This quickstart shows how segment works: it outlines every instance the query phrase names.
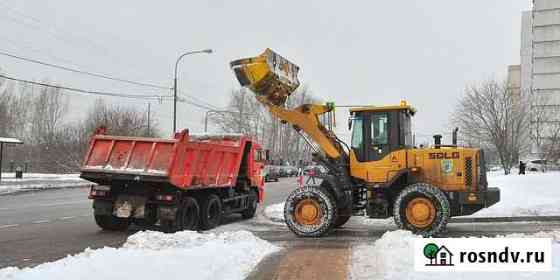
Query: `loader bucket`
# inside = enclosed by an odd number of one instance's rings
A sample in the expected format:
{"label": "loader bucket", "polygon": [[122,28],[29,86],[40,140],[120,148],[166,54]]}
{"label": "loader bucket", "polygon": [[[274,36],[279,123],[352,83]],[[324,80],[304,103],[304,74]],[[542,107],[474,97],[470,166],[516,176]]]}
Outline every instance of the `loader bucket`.
{"label": "loader bucket", "polygon": [[236,60],[231,62],[230,65],[242,87],[247,87],[256,94],[258,99],[262,102],[268,102],[278,106],[284,105],[288,97],[296,90],[300,83],[297,77],[299,67],[267,48],[264,53],[256,57]]}

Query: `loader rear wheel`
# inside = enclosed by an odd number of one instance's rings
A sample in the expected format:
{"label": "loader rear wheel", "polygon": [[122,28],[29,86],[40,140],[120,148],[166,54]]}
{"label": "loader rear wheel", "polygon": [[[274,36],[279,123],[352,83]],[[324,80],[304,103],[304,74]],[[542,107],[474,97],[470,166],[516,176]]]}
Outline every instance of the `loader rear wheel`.
{"label": "loader rear wheel", "polygon": [[431,185],[424,183],[418,183],[409,186],[400,193],[394,203],[393,214],[396,225],[400,228],[412,231],[413,233],[421,235],[425,237],[436,235],[445,229],[450,216],[450,212],[449,201],[443,192],[439,189]]}
{"label": "loader rear wheel", "polygon": [[223,212],[222,201],[216,194],[211,194],[203,199],[201,206],[201,228],[205,230],[211,229],[219,226],[222,218]]}
{"label": "loader rear wheel", "polygon": [[352,217],[350,216],[341,216],[339,215],[336,219],[334,225],[335,228],[337,228],[341,227],[348,222],[348,220]]}
{"label": "loader rear wheel", "polygon": [[311,186],[305,186],[307,187],[295,189],[287,198],[284,209],[284,215],[286,223],[289,229],[297,235],[303,237],[319,237],[327,234],[334,225],[337,216],[335,200],[327,190],[323,188]]}
{"label": "loader rear wheel", "polygon": [[185,197],[179,205],[177,211],[176,215],[175,220],[162,220],[161,223],[164,232],[171,233],[183,230],[189,230],[194,231],[198,229],[200,219],[200,208],[198,203],[196,199],[192,197]]}
{"label": "loader rear wheel", "polygon": [[97,225],[104,230],[115,231],[124,231],[128,229],[130,223],[130,219],[126,218],[120,218],[110,215],[94,215],[95,220]]}
{"label": "loader rear wheel", "polygon": [[257,192],[253,189],[251,189],[249,194],[248,203],[247,209],[243,210],[243,212],[241,212],[242,216],[244,219],[248,219],[254,217],[255,214],[258,206],[258,196]]}

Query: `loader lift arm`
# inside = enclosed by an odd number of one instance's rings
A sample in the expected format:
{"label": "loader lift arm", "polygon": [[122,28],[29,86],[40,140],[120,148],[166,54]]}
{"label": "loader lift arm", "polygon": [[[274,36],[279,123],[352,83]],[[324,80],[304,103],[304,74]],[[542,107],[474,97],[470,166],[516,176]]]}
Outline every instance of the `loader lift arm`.
{"label": "loader lift arm", "polygon": [[283,121],[291,124],[297,132],[304,131],[316,144],[311,143],[303,134],[305,140],[315,149],[314,159],[324,165],[329,171],[329,175],[325,180],[324,186],[330,189],[337,202],[337,206],[342,209],[350,207],[352,200],[352,183],[349,168],[349,157],[343,146],[334,133],[326,128],[319,120],[320,115],[334,111],[334,105],[305,104],[293,109],[285,107],[286,100],[297,88],[299,84],[297,77],[299,67],[267,48],[264,53],[256,57],[236,60],[230,63],[232,69],[241,85],[248,88],[256,95],[256,99],[268,108],[272,115]]}
{"label": "loader lift arm", "polygon": [[333,109],[325,105],[305,104],[293,109],[289,109],[269,104],[267,104],[269,111],[278,118],[293,125],[294,129],[298,131],[303,130],[312,139],[318,144],[327,157],[327,158],[335,160],[340,158],[345,153],[340,144],[336,141],[336,137],[320,123],[319,116],[327,112],[329,112]]}

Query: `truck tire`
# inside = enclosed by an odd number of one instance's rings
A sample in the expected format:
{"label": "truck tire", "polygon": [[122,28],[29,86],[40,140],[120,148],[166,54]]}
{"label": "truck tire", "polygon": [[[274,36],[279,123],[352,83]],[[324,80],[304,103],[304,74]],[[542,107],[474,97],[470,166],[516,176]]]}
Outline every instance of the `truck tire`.
{"label": "truck tire", "polygon": [[183,230],[189,230],[194,231],[198,229],[200,218],[200,208],[198,203],[196,199],[192,197],[184,197],[181,203],[179,204],[176,215],[175,220],[164,220],[160,222],[164,232],[168,233],[172,233]]}
{"label": "truck tire", "polygon": [[421,235],[425,237],[434,236],[444,230],[450,218],[450,212],[449,201],[443,192],[439,189],[429,184],[423,183],[416,183],[405,188],[397,197],[394,203],[393,210],[394,221],[399,228],[412,231],[413,233]]}
{"label": "truck tire", "polygon": [[333,226],[335,227],[333,228],[338,228],[343,226],[343,225],[347,223],[347,221],[352,217],[350,216],[342,216],[338,215],[336,219]]}
{"label": "truck tire", "polygon": [[334,225],[337,214],[336,203],[332,195],[324,188],[313,186],[307,186],[294,190],[288,197],[285,202],[284,213],[285,221],[289,229],[297,235],[303,237],[319,237],[328,233]]}
{"label": "truck tire", "polygon": [[124,231],[128,229],[130,223],[130,219],[126,218],[120,218],[110,215],[94,215],[95,221],[98,226],[104,230],[115,231]]}
{"label": "truck tire", "polygon": [[205,230],[211,229],[216,227],[220,225],[223,214],[222,203],[221,199],[215,194],[210,194],[203,199],[201,206],[201,228]]}
{"label": "truck tire", "polygon": [[251,189],[249,195],[247,208],[241,212],[242,216],[244,219],[248,219],[254,217],[255,214],[258,206],[258,196],[257,192],[253,189]]}

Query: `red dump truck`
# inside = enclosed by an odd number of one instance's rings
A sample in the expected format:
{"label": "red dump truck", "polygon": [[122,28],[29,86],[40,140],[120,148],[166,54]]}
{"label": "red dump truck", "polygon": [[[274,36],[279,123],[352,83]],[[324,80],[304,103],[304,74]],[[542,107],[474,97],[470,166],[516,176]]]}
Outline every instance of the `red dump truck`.
{"label": "red dump truck", "polygon": [[132,223],[142,226],[159,226],[166,232],[185,230],[209,229],[219,225],[223,215],[231,213],[241,213],[244,218],[250,218],[254,216],[258,203],[262,203],[264,194],[264,180],[262,172],[266,155],[258,144],[246,136],[234,134],[224,135],[189,135],[188,129],[176,134],[173,139],[109,136],[100,128],[92,138],[81,171],[81,177],[97,184],[92,186],[89,196],[93,203],[95,221],[102,228],[108,230],[125,230]]}

